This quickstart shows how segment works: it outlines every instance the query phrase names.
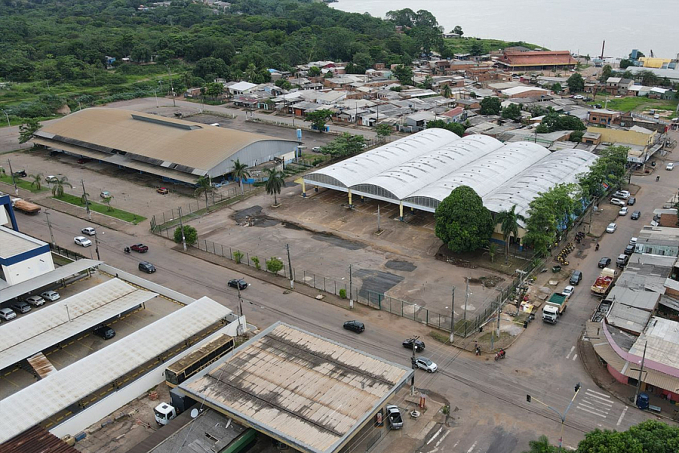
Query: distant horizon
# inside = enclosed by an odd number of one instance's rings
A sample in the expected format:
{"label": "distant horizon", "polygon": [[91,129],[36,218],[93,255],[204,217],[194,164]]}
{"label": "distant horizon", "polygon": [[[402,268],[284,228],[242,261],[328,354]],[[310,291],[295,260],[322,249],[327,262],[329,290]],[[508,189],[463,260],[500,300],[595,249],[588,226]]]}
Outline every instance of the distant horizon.
{"label": "distant horizon", "polygon": [[[419,2],[417,8],[412,7],[412,2],[404,0],[338,0],[328,6],[345,12],[368,13],[376,17],[385,18],[387,11],[409,8],[416,10],[423,9],[430,11],[447,33],[457,25],[461,25],[465,36],[508,41],[522,41],[552,50],[565,50],[594,58],[601,54],[602,42],[606,41],[604,56],[608,58],[627,58],[634,48],[649,56],[653,50],[654,57],[675,59],[679,53],[679,27],[669,27],[656,34],[648,30],[653,26],[640,17],[639,8],[645,8],[649,15],[663,10],[672,18],[679,12],[678,0],[651,0],[641,7],[636,0],[617,0],[614,7],[585,0],[574,0],[558,2],[548,8],[544,7],[542,0],[515,0],[511,2],[503,2],[496,0],[427,0]],[[607,20],[611,25],[603,27]]]}

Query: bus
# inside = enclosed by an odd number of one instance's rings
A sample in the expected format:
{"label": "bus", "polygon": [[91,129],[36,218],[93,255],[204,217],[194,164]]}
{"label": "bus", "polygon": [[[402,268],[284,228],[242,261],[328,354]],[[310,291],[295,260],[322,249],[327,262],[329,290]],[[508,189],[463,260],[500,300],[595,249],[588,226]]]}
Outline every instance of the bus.
{"label": "bus", "polygon": [[209,365],[216,361],[234,348],[235,342],[232,336],[221,334],[219,336],[203,345],[193,352],[190,353],[169,366],[165,371],[166,382],[172,389]]}

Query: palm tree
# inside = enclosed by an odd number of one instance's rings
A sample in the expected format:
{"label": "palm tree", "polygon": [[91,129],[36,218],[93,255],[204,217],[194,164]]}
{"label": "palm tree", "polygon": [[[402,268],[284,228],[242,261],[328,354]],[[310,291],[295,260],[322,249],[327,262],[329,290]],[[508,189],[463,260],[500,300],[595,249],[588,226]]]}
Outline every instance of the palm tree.
{"label": "palm tree", "polygon": [[496,220],[496,224],[500,224],[506,248],[505,265],[508,261],[509,249],[509,240],[512,235],[516,238],[518,234],[519,221],[523,222],[526,220],[524,216],[515,212],[516,206],[515,204],[509,211],[505,210],[498,213]]}
{"label": "palm tree", "polygon": [[452,96],[452,92],[450,87],[447,83],[446,85],[444,85],[441,91],[441,93],[445,98],[449,98]]}
{"label": "palm tree", "polygon": [[63,197],[64,193],[64,186],[69,186],[67,187],[73,188],[73,186],[68,182],[68,178],[65,176],[57,179],[54,183],[52,189],[52,193],[54,197],[59,198]]}
{"label": "palm tree", "polygon": [[110,204],[113,197],[114,196],[110,196],[103,199],[104,202],[107,206],[107,211],[110,212],[114,211],[114,209]]}
{"label": "palm tree", "polygon": [[271,168],[265,169],[266,176],[268,178],[265,185],[266,192],[270,195],[274,194],[274,206],[278,206],[276,195],[281,193],[281,190],[285,185],[284,177],[282,172],[275,168]]}
{"label": "palm tree", "polygon": [[244,193],[243,179],[249,178],[251,176],[247,170],[248,165],[240,162],[238,158],[234,163],[232,173],[235,178],[238,178],[242,193],[243,195]]}
{"label": "palm tree", "polygon": [[206,211],[208,208],[208,195],[215,194],[215,188],[211,185],[210,178],[203,176],[198,179],[196,183],[197,187],[195,190],[194,195],[197,197],[204,193],[206,205]]}
{"label": "palm tree", "polygon": [[81,204],[89,204],[89,200],[90,194],[85,192],[81,195]]}
{"label": "palm tree", "polygon": [[34,175],[29,175],[29,177],[34,179],[31,182],[31,187],[36,186],[37,190],[40,191],[42,186],[41,187],[43,175],[42,173],[38,173]]}

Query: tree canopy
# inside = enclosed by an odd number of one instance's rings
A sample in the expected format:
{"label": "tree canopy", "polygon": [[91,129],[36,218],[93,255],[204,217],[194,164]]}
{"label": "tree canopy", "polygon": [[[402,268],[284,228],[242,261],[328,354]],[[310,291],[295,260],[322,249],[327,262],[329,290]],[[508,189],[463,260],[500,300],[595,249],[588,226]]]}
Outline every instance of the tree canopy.
{"label": "tree canopy", "polygon": [[359,153],[365,148],[365,139],[363,135],[353,135],[348,133],[344,133],[326,145],[321,147],[321,153],[329,155],[334,158],[351,156]]}
{"label": "tree canopy", "polygon": [[494,229],[495,224],[490,211],[484,206],[481,198],[470,186],[459,186],[452,191],[450,195],[441,202],[435,212],[435,232],[438,238],[442,240],[450,250],[457,253],[464,252],[471,252],[487,245]]}
{"label": "tree canopy", "polygon": [[583,92],[585,84],[582,75],[577,72],[570,76],[566,82],[570,92],[572,93]]}
{"label": "tree canopy", "polygon": [[480,112],[483,115],[499,115],[502,108],[500,99],[496,97],[486,97],[480,101],[480,107],[481,105]]}
{"label": "tree canopy", "polygon": [[553,111],[546,114],[536,130],[539,133],[545,133],[563,130],[581,131],[587,129],[580,119],[574,116],[568,115],[560,115]]}
{"label": "tree canopy", "polygon": [[425,124],[427,129],[436,128],[440,128],[448,130],[456,134],[461,137],[464,135],[465,128],[462,124],[453,122],[445,122],[444,120],[440,120],[435,120],[429,121]]}
{"label": "tree canopy", "polygon": [[310,112],[305,115],[305,120],[311,122],[315,129],[320,132],[324,131],[327,120],[331,118],[333,113],[331,110],[325,109],[321,109]]}

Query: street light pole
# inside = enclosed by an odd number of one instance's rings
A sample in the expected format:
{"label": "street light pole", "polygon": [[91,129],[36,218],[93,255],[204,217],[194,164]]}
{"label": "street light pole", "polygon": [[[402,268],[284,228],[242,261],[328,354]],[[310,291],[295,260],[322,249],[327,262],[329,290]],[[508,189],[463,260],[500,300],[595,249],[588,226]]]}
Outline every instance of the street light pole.
{"label": "street light pole", "polygon": [[10,171],[11,176],[13,185],[14,185],[15,191],[15,195],[18,196],[19,194],[17,185],[13,170],[11,164],[11,162],[8,158],[8,164]]}
{"label": "street light pole", "polygon": [[454,312],[455,292],[455,288],[453,285],[452,289],[451,310],[451,324],[450,343],[453,344],[454,338]]}
{"label": "street light pole", "polygon": [[87,195],[84,184],[84,180],[81,179],[81,185],[82,183],[84,201],[85,201],[86,212],[88,216],[88,219],[91,220],[91,213],[88,200]]}
{"label": "street light pole", "polygon": [[95,239],[95,249],[97,257],[98,260],[101,261],[98,245],[98,237],[96,229],[95,230],[95,235],[94,233]]}
{"label": "street light pole", "polygon": [[563,444],[563,434],[564,426],[567,414],[579,392],[581,388],[581,384],[578,382],[575,387],[575,391],[573,396],[566,409],[563,414],[562,414],[554,408],[528,394],[526,395],[526,399],[529,403],[533,400],[541,404],[551,410],[557,414],[560,420],[560,427],[559,448],[559,452],[564,451],[562,450]]}
{"label": "street light pole", "polygon": [[290,277],[290,285],[291,289],[294,289],[294,280],[293,269],[291,263],[289,244],[286,244],[286,246],[288,261]]}
{"label": "street light pole", "polygon": [[48,227],[50,235],[52,245],[55,246],[56,246],[51,225],[49,218],[50,212],[49,213],[46,209],[45,211],[45,214]]}
{"label": "street light pole", "polygon": [[637,381],[636,389],[634,398],[634,402],[635,406],[637,404],[637,400],[640,390],[645,359],[646,350],[647,346],[647,342],[646,341],[644,348],[642,359],[640,365],[639,373],[639,377]]}
{"label": "street light pole", "polygon": [[350,305],[350,309],[353,309],[353,305],[354,303],[353,299],[352,270],[352,266],[350,263],[349,268],[349,293]]}
{"label": "street light pole", "polygon": [[178,208],[179,213],[179,217],[180,227],[182,239],[183,251],[186,252],[187,250],[185,235],[183,227],[181,209],[181,207]]}

